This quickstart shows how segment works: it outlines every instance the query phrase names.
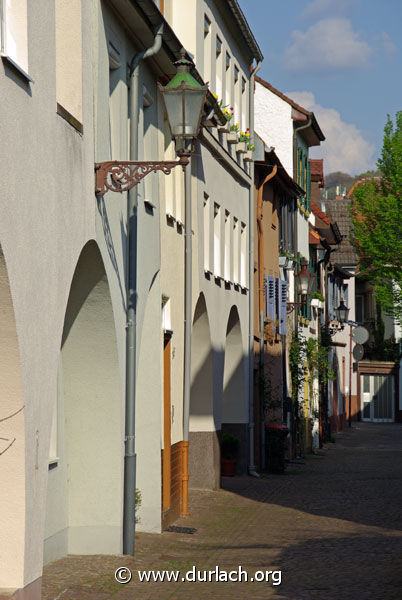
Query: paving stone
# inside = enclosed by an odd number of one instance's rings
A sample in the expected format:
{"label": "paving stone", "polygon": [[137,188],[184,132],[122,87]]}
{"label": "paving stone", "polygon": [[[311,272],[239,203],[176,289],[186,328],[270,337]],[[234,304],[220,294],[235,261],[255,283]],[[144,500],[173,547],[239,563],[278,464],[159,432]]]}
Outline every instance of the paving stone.
{"label": "paving stone", "polygon": [[[279,476],[225,478],[222,491],[192,491],[190,498],[191,516],[177,521],[176,525],[198,528],[192,536],[182,533],[136,534],[136,557],[102,556],[69,556],[44,567],[42,600],[125,600],[139,598],[152,600],[214,598],[293,600],[402,600],[402,425],[359,423],[351,431],[347,429],[318,456],[305,456],[304,464],[290,465],[287,474]],[[195,566],[200,570],[214,570],[217,564],[220,569],[232,570],[241,565],[251,576],[258,570],[282,570],[282,584],[277,586],[263,582],[166,582],[141,583],[135,574],[137,570],[180,570],[181,574]],[[122,566],[130,568],[135,576],[127,585],[118,584],[114,578],[115,569]]]}

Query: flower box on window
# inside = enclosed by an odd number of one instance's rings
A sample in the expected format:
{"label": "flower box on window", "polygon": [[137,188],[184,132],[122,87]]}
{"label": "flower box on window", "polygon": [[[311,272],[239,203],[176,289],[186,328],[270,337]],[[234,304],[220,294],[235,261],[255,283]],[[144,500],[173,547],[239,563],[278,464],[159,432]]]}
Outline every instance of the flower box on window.
{"label": "flower box on window", "polygon": [[235,131],[230,131],[227,135],[227,143],[230,144],[237,144],[238,140],[238,133]]}
{"label": "flower box on window", "polygon": [[238,153],[242,153],[242,154],[247,152],[247,146],[246,142],[241,142],[243,141],[236,143],[236,152]]}

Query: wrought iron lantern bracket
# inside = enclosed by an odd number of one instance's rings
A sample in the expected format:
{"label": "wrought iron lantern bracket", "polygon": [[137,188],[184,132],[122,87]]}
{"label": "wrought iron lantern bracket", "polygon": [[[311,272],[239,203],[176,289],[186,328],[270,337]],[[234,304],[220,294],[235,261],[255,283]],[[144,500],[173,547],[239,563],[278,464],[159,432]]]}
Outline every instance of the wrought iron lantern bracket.
{"label": "wrought iron lantern bracket", "polygon": [[287,314],[288,314],[292,313],[295,309],[296,308],[304,305],[306,303],[300,302],[287,302],[286,304]]}
{"label": "wrought iron lantern bracket", "polygon": [[162,171],[164,174],[169,175],[174,167],[182,165],[183,171],[189,162],[188,155],[181,155],[178,161],[110,161],[95,163],[95,192],[96,196],[102,196],[108,191],[119,192],[123,192],[127,191],[136,185],[147,175],[152,172]]}

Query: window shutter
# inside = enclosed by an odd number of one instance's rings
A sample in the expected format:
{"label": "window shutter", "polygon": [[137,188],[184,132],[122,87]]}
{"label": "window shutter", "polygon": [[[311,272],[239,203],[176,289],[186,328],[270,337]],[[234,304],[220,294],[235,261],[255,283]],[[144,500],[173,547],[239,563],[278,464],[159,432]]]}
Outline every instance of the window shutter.
{"label": "window shutter", "polygon": [[306,185],[307,193],[307,210],[310,211],[311,207],[311,165],[309,160],[308,159],[307,166],[307,187]]}
{"label": "window shutter", "polygon": [[267,276],[267,317],[273,321],[275,320],[275,278],[271,276]]}
{"label": "window shutter", "polygon": [[333,283],[332,278],[330,275],[328,278],[327,288],[328,296],[328,315],[329,319],[333,319]]}
{"label": "window shutter", "polygon": [[279,335],[286,335],[287,313],[287,289],[288,283],[284,280],[279,280],[279,288],[280,292],[279,297]]}

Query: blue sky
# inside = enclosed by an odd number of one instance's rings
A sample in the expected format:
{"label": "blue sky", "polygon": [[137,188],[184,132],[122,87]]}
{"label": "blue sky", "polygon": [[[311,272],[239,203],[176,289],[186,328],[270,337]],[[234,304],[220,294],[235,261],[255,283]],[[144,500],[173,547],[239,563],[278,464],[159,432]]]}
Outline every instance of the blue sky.
{"label": "blue sky", "polygon": [[337,169],[354,174],[374,166],[381,150],[384,126],[388,112],[394,118],[396,111],[402,110],[402,0],[285,0],[281,2],[270,0],[238,0],[264,56],[259,75],[281,91],[287,94],[307,109],[313,110],[326,137],[321,147],[312,149],[312,157],[324,157],[326,174]]}

